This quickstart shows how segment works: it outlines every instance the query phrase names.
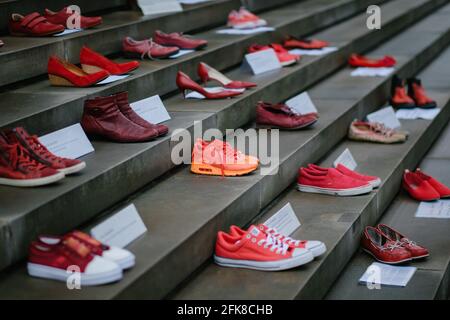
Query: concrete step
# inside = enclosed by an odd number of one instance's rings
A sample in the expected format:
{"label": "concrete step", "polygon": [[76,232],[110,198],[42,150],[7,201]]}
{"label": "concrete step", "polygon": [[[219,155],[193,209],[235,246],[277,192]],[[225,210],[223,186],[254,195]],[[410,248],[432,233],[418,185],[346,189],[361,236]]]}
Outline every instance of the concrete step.
{"label": "concrete step", "polygon": [[[104,288],[93,288],[85,289],[80,292],[68,292],[63,285],[30,278],[26,275],[23,268],[11,268],[0,281],[0,288],[5,289],[15,282],[17,287],[23,288],[22,284],[30,289],[15,292],[0,290],[11,295],[50,298],[54,295],[60,298],[89,298],[96,297],[105,299],[118,298],[162,298],[211,256],[216,232],[233,223],[240,225],[246,224],[252,219],[283,190],[294,181],[298,165],[307,162],[316,161],[341,140],[346,131],[336,128],[345,128],[355,116],[372,111],[387,99],[389,79],[360,79],[360,96],[347,99],[335,99],[330,95],[331,100],[321,99],[312,96],[321,114],[321,118],[315,129],[298,132],[282,132],[280,156],[281,165],[277,176],[263,176],[256,174],[235,179],[191,175],[186,166],[159,182],[154,187],[143,190],[132,198],[149,230],[149,232],[128,247],[140,257],[136,267],[127,274],[124,280],[119,283]],[[448,42],[448,28],[443,25],[441,31],[428,32],[421,27],[429,19],[441,19],[439,12],[410,29],[418,35],[427,36],[431,41],[427,44],[413,44],[409,55],[399,56],[400,74],[409,75],[432,59]],[[261,87],[268,94],[262,97],[275,102],[286,98],[284,90],[277,90],[276,84],[281,83],[286,87],[293,82],[297,87],[291,94],[303,91],[294,75],[296,68],[282,70],[280,74],[271,74],[267,84]],[[78,201],[76,212],[69,214],[66,209],[73,206],[66,204],[64,214],[73,219],[86,212],[84,205],[90,192],[85,192],[83,201]],[[342,82],[344,72],[348,79],[349,69],[345,69],[325,82],[331,81]],[[64,220],[51,217],[47,215],[44,219],[60,224],[61,230],[68,226]],[[97,186],[95,194],[97,201],[102,188]],[[185,218],[187,206],[192,208],[188,219]],[[214,112],[219,112],[225,108],[217,106]],[[234,109],[242,117],[247,116],[238,111],[245,109]],[[50,290],[42,291],[43,286],[49,286]],[[360,47],[354,42],[347,45]],[[46,215],[49,210],[39,212]],[[394,49],[391,54],[398,54]],[[249,106],[254,106],[255,99]],[[134,179],[127,177],[127,182]],[[10,241],[9,248],[14,247]]]}
{"label": "concrete step", "polygon": [[295,2],[295,0],[242,0],[242,3],[245,7],[253,12],[258,12],[264,10],[270,9],[278,6],[290,3]]}
{"label": "concrete step", "polygon": [[[410,137],[405,143],[397,145],[382,145],[349,141],[345,140],[319,162],[324,166],[331,166],[334,160],[348,147],[358,164],[357,171],[382,178],[382,184],[378,190],[368,195],[342,198],[330,196],[302,193],[292,187],[278,199],[259,217],[252,222],[264,222],[287,203],[291,204],[302,225],[291,237],[299,239],[316,239],[325,242],[328,250],[324,256],[307,265],[286,272],[263,272],[241,269],[220,267],[210,262],[171,297],[177,299],[252,299],[256,300],[271,299],[322,299],[359,246],[360,234],[365,226],[376,222],[394,198],[400,187],[403,169],[415,167],[437,137],[450,118],[450,85],[445,88],[437,88],[430,84],[436,68],[444,68],[446,72],[450,72],[450,67],[444,63],[450,58],[450,48],[420,74],[430,94],[437,99],[442,110],[433,121],[415,120],[410,121],[402,120],[403,128],[410,132]],[[332,290],[331,298],[347,298],[370,297],[363,286],[358,287],[356,277],[362,274],[362,267],[357,259],[359,270],[346,271],[336,287],[339,291]],[[448,265],[448,231],[436,245],[436,251],[446,252],[445,261]],[[444,264],[440,257],[430,262],[443,268]],[[388,289],[384,289],[369,298],[380,297]],[[426,279],[417,276],[420,285],[426,284]],[[367,266],[369,263],[365,257],[361,264]],[[447,225],[435,230],[449,230]],[[410,235],[412,230],[402,229]],[[391,295],[385,295],[383,299],[390,299]],[[407,210],[410,217],[414,210]],[[411,290],[419,288],[418,283]],[[426,226],[421,222],[422,229]],[[400,224],[393,223],[394,227]]]}

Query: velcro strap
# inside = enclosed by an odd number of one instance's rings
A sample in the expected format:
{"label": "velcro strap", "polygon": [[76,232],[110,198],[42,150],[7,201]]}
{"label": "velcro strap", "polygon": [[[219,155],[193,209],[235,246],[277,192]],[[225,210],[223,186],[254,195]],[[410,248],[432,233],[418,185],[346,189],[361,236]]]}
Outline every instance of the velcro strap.
{"label": "velcro strap", "polygon": [[91,250],[79,241],[76,239],[72,237],[69,237],[64,240],[64,244],[67,248],[76,253],[81,257],[83,257],[83,258],[87,256],[91,253]]}
{"label": "velcro strap", "polygon": [[39,17],[30,22],[27,27],[31,29],[35,27],[37,24],[47,21],[46,18],[41,16],[42,17]]}
{"label": "velcro strap", "polygon": [[37,12],[34,12],[30,14],[26,16],[25,16],[21,23],[21,26],[25,27],[26,26],[32,21],[37,18],[42,16]]}

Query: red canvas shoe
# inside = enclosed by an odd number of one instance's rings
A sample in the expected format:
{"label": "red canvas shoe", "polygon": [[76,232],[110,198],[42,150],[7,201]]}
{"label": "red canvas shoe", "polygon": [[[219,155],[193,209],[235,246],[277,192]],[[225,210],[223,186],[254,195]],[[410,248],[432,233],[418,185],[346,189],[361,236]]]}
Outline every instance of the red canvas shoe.
{"label": "red canvas shoe", "polygon": [[173,46],[177,47],[181,49],[190,50],[198,50],[206,47],[208,42],[205,40],[199,39],[195,39],[182,33],[178,33],[174,32],[174,33],[167,34],[157,29],[154,34],[153,41],[161,45],[166,46]]}
{"label": "red canvas shoe", "polygon": [[378,229],[370,226],[367,226],[364,230],[361,240],[361,245],[364,251],[370,254],[377,260],[383,263],[390,264],[397,264],[406,262],[411,261],[412,257],[410,252],[406,249],[399,243],[388,238]]}
{"label": "red canvas shoe", "polygon": [[[77,13],[66,7],[57,12],[55,12],[45,8],[45,13],[44,15],[47,20],[52,23],[62,25],[66,28],[70,28],[67,23],[70,17]],[[98,16],[90,17],[80,16],[80,29],[86,29],[91,28],[100,25],[102,22],[102,17]]]}
{"label": "red canvas shoe", "polygon": [[391,105],[395,108],[415,108],[416,106],[415,102],[411,97],[407,95],[405,88],[405,85],[403,80],[399,78],[395,75],[392,80],[392,84],[391,91],[392,98],[390,100]]}
{"label": "red canvas shoe", "polygon": [[221,73],[217,70],[202,62],[200,62],[198,66],[198,74],[201,80],[205,85],[209,80],[213,80],[221,84],[224,88],[231,89],[245,89],[255,87],[258,85],[252,82],[236,81],[230,79]]}
{"label": "red canvas shoe", "polygon": [[66,29],[62,24],[54,24],[48,21],[47,19],[36,12],[35,12],[25,16],[16,13],[12,14],[8,25],[9,31],[11,35],[16,36],[32,36],[37,37],[44,36],[48,36],[62,32]]}
{"label": "red canvas shoe", "polygon": [[99,241],[92,237],[87,234],[80,231],[73,231],[61,237],[46,235],[40,235],[38,238],[38,242],[47,246],[58,246],[66,241],[70,241],[71,238],[74,238],[88,248],[94,256],[95,255],[100,256],[110,261],[114,262],[120,266],[122,270],[129,269],[135,265],[135,256],[129,251],[118,247],[110,246],[103,244]]}
{"label": "red canvas shoe", "polygon": [[263,19],[260,18],[247,10],[242,6],[238,12],[234,10],[229,13],[228,18],[227,26],[237,29],[248,29],[260,27],[267,25],[267,22]]}
{"label": "red canvas shoe", "polygon": [[79,273],[82,286],[99,285],[118,281],[122,279],[123,275],[122,270],[116,263],[93,254],[89,248],[75,238],[69,237],[54,245],[47,245],[41,242],[31,242],[29,249],[29,255],[27,267],[30,276],[66,282],[68,278],[76,268]]}
{"label": "red canvas shoe", "polygon": [[112,75],[121,75],[126,74],[138,68],[139,66],[139,61],[134,61],[119,63],[114,62],[100,54],[90,49],[85,46],[83,46],[80,52],[80,61],[82,68],[86,73],[90,74],[94,74],[101,71],[106,71]]}
{"label": "red canvas shoe", "polygon": [[287,105],[283,104],[273,104],[262,102],[258,102],[256,110],[257,116],[256,121],[258,128],[276,128],[290,130],[295,130],[305,128],[310,126],[317,122],[318,118],[317,113],[310,113],[302,115],[296,113],[290,109]]}
{"label": "red canvas shoe", "polygon": [[426,108],[424,109],[434,108],[437,106],[436,101],[428,97],[422,85],[421,80],[416,78],[411,78],[413,79],[408,79],[408,94],[414,101],[416,106],[420,108]]}
{"label": "red canvas shoe", "polygon": [[303,39],[299,39],[292,36],[290,36],[284,41],[283,46],[288,49],[296,49],[311,50],[315,50],[322,49],[328,46],[329,42],[321,40],[315,39],[309,39],[311,40]]}
{"label": "red canvas shoe", "polygon": [[146,58],[153,59],[160,59],[167,58],[179,52],[179,48],[174,46],[168,47],[162,46],[156,43],[151,39],[144,40],[140,41],[135,40],[131,37],[127,37],[123,39],[122,45],[123,51],[126,57],[131,58],[138,58],[142,59]]}
{"label": "red canvas shoe", "polygon": [[5,130],[4,133],[7,137],[9,143],[17,143],[22,145],[29,153],[33,159],[51,168],[64,173],[66,175],[73,174],[82,170],[86,167],[86,163],[79,160],[59,157],[50,152],[44,145],[42,145],[36,135],[29,135],[23,127],[18,127],[11,130]]}
{"label": "red canvas shoe", "polygon": [[266,46],[254,44],[248,48],[248,53],[252,53],[260,51],[265,50],[273,49],[275,52],[281,65],[284,66],[288,66],[296,63],[300,60],[300,56],[291,54],[279,44],[272,44],[268,46]]}
{"label": "red canvas shoe", "polygon": [[428,175],[423,172],[418,168],[417,168],[415,172],[415,175],[421,179],[427,182],[439,193],[441,199],[442,198],[449,198],[450,196],[450,188],[448,187],[431,176]]}
{"label": "red canvas shoe", "polygon": [[412,259],[418,259],[428,257],[429,253],[427,249],[421,246],[410,240],[399,232],[392,228],[384,224],[379,224],[377,227],[385,237],[389,239],[390,241],[394,241],[400,244],[404,248],[410,252]]}
{"label": "red canvas shoe", "polygon": [[403,177],[403,181],[402,183],[404,188],[409,194],[413,198],[419,201],[432,201],[440,199],[440,194],[428,181],[421,178],[416,173],[405,170]]}
{"label": "red canvas shoe", "polygon": [[348,63],[353,67],[372,67],[376,68],[381,67],[391,67],[395,66],[396,62],[395,58],[391,56],[384,56],[383,58],[377,59],[371,59],[361,55],[353,54],[349,57]]}
{"label": "red canvas shoe", "polygon": [[351,196],[365,194],[371,192],[373,188],[370,184],[365,181],[363,181],[346,176],[334,168],[329,168],[324,171],[313,170],[308,168],[300,168],[298,180],[298,190],[304,192],[343,196]]}
{"label": "red canvas shoe", "polygon": [[279,271],[294,268],[305,264],[311,262],[314,258],[313,254],[308,250],[304,248],[293,248],[285,244],[280,242],[272,236],[260,231],[256,226],[252,226],[244,235],[233,236],[220,231],[217,237],[214,260],[220,266],[244,268],[266,271]]}
{"label": "red canvas shoe", "polygon": [[[364,175],[355,171],[351,170],[345,166],[341,164],[339,164],[336,168],[338,171],[345,175],[354,179],[360,180],[365,182],[369,184],[374,188],[376,188],[381,184],[381,180],[379,177],[373,176]],[[308,168],[315,170],[321,171],[325,171],[329,169],[323,168],[314,164],[310,164],[309,163]]]}

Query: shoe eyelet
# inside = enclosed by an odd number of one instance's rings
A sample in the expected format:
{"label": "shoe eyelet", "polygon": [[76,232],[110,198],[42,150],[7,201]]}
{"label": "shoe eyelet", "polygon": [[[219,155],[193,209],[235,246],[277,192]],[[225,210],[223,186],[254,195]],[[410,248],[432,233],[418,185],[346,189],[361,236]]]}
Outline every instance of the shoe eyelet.
{"label": "shoe eyelet", "polygon": [[248,239],[252,238],[251,237],[249,233],[246,237]]}
{"label": "shoe eyelet", "polygon": [[256,238],[252,238],[252,240],[250,240],[254,243],[256,243]]}

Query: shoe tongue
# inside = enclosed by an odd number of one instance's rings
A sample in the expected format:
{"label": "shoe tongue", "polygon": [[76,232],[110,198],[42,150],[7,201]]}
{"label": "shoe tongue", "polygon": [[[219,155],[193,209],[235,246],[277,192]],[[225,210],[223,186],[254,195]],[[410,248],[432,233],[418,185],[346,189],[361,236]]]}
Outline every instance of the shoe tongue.
{"label": "shoe tongue", "polygon": [[248,232],[247,233],[254,237],[258,238],[258,237],[262,236],[262,232],[257,226],[253,225],[248,229]]}

